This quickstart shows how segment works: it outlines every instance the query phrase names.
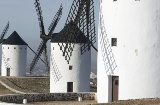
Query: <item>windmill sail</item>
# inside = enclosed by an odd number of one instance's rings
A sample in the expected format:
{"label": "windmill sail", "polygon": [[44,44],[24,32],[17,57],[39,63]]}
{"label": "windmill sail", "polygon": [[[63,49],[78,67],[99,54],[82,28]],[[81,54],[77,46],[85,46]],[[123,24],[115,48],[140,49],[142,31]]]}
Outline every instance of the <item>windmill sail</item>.
{"label": "windmill sail", "polygon": [[39,23],[40,29],[40,34],[43,35],[45,34],[45,32],[43,20],[42,12],[40,4],[40,1],[39,0],[35,0],[35,4],[34,2],[37,13]]}
{"label": "windmill sail", "polygon": [[62,4],[60,7],[58,11],[54,17],[51,23],[51,24],[48,29],[49,32],[47,36],[45,33],[45,32],[43,20],[42,11],[40,6],[40,2],[39,0],[35,0],[35,6],[37,13],[39,22],[40,30],[40,37],[42,40],[42,41],[39,46],[37,50],[36,54],[31,64],[30,65],[30,73],[32,73],[39,59],[43,52],[45,65],[46,67],[46,71],[48,71],[48,74],[50,69],[49,64],[47,52],[47,45],[48,39],[49,41],[52,37],[53,32],[55,28],[61,17],[62,13]]}
{"label": "windmill sail", "polygon": [[9,28],[9,22],[8,22],[2,33],[0,37],[0,43],[4,42],[3,41],[3,39]]}
{"label": "windmill sail", "polygon": [[[86,42],[88,43],[81,43],[81,53],[82,55],[85,51],[90,50],[90,48],[96,41],[95,27],[94,12],[93,0],[74,0],[71,7],[69,14],[66,21],[65,26],[69,24],[70,23],[72,23],[72,26],[67,28],[65,32],[64,30],[63,36],[58,44],[62,50],[63,53],[68,63],[71,58],[73,49],[74,48],[75,40],[77,37],[80,30],[86,37],[88,41]],[[80,40],[84,40],[83,38]],[[64,42],[66,43],[63,43]],[[73,43],[70,43],[71,42]]]}

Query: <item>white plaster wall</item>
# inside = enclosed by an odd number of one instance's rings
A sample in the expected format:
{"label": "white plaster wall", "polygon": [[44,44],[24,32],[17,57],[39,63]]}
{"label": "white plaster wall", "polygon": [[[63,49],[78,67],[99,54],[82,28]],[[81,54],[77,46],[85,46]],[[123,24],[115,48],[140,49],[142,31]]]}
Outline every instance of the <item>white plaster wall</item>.
{"label": "white plaster wall", "polygon": [[[108,36],[110,42],[112,38],[117,38],[117,47],[112,47],[112,48],[117,65],[114,75],[119,75],[119,100],[135,99],[144,98],[151,98],[160,97],[160,86],[159,88],[160,80],[160,63],[159,65],[160,59],[160,0],[142,0],[138,1],[132,0],[118,0],[114,2],[111,0],[102,0],[102,11],[104,18],[106,29]],[[105,70],[103,66],[103,61],[101,58],[100,48],[99,50],[98,55],[98,82],[98,90],[102,90],[108,95],[106,87],[107,85],[103,86],[99,84],[104,83],[108,80],[103,74]],[[98,95],[99,102],[106,102],[109,100],[101,97],[100,94],[105,94],[101,92],[103,91],[99,91]],[[100,47],[100,44],[97,45]],[[110,95],[107,97],[111,97]]]}
{"label": "white plaster wall", "polygon": [[[7,61],[7,57],[8,58],[10,59],[6,62],[10,65],[11,68],[10,69],[10,76],[26,76],[26,64],[27,50],[27,46],[25,45],[2,45],[2,51]],[[1,73],[2,76],[6,76],[7,75],[6,70],[7,72],[6,68],[7,68],[4,62],[3,57],[2,58]],[[9,50],[8,48],[9,46]],[[17,49],[14,49],[15,48]]]}
{"label": "white plaster wall", "polygon": [[[62,56],[62,51],[60,49],[59,45],[56,43],[51,43],[51,55],[54,55],[50,57],[53,57],[55,60],[55,62],[57,66],[59,72],[62,77],[56,82],[54,82],[53,73],[52,64],[49,66],[51,67],[50,74],[50,92],[53,93],[63,92],[67,92],[67,82],[73,82],[73,92],[89,92],[90,90],[90,81],[91,63],[91,51],[87,51],[82,55],[81,56],[80,46],[81,45],[76,43],[74,49],[72,53],[72,56],[69,64],[68,65],[67,61],[66,61],[64,56]],[[69,65],[73,65],[73,70],[69,70]],[[54,46],[54,51],[53,49]]]}

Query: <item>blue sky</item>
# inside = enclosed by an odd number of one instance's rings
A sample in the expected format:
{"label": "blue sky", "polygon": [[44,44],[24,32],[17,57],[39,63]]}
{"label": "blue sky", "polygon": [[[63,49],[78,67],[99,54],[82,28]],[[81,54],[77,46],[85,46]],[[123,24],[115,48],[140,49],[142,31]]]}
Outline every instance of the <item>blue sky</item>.
{"label": "blue sky", "polygon": [[[5,38],[7,38],[13,31],[17,31],[20,36],[28,43],[30,47],[36,51],[39,44],[41,40],[39,36],[40,36],[38,19],[35,8],[34,4],[34,0],[1,0],[0,7],[0,32],[2,32],[8,20],[10,22],[10,26],[9,30],[6,35]],[[71,3],[72,5],[73,0],[40,0],[42,11],[45,29],[46,33],[48,32],[48,28],[54,16],[58,10],[60,5],[62,4],[63,8],[63,13],[61,18],[54,32],[58,32],[63,28],[70,9]],[[97,25],[98,27],[98,18],[99,4],[99,0],[94,0],[95,4],[96,27]],[[95,58],[96,52],[94,51],[92,51],[92,66],[93,64],[92,69],[94,68],[95,70],[96,66],[96,56]],[[32,59],[33,55],[28,48],[28,58],[31,59]],[[50,52],[50,43],[48,40],[48,52]],[[97,44],[94,45],[97,47]]]}

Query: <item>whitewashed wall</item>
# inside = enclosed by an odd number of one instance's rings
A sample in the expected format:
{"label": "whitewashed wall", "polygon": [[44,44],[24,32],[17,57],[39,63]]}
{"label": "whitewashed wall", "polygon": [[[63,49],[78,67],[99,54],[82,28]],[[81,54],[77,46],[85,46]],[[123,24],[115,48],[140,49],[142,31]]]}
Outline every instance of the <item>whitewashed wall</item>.
{"label": "whitewashed wall", "polygon": [[[72,53],[72,56],[69,64],[68,65],[67,61],[66,61],[64,56],[62,56],[62,52],[60,49],[59,45],[56,43],[51,43],[51,59],[54,59],[55,61],[54,66],[55,68],[56,64],[58,69],[55,70],[57,75],[61,75],[60,76],[56,78],[54,72],[55,74],[53,67],[52,61],[51,60],[50,71],[50,91],[51,93],[62,92],[67,92],[67,82],[73,82],[73,92],[89,92],[90,90],[90,82],[91,58],[91,51],[87,51],[82,55],[81,56],[80,46],[81,45],[76,43],[74,49]],[[69,70],[69,65],[73,65],[73,70]],[[53,49],[54,46],[54,51]],[[56,80],[58,81],[55,81]]]}
{"label": "whitewashed wall", "polygon": [[[115,72],[111,75],[119,75],[119,100],[135,99],[144,98],[151,98],[160,97],[160,86],[159,88],[160,80],[160,75],[159,77],[160,71],[160,0],[142,0],[138,1],[132,0],[118,0],[114,2],[111,0],[103,0],[101,4],[102,6],[102,11],[104,18],[107,34],[110,42],[112,38],[117,38],[117,47],[112,47],[112,48],[117,65]],[[104,75],[105,71],[101,53],[99,48],[98,57],[98,91],[98,102],[109,102],[108,98],[104,99],[101,95],[107,96],[111,98],[112,96],[108,92],[108,87],[112,84],[107,84],[107,74]],[[100,47],[100,42],[97,46]],[[99,85],[103,83],[106,85]],[[103,92],[99,90],[103,90]]]}
{"label": "whitewashed wall", "polygon": [[[4,62],[4,60],[7,61],[8,66],[10,69],[10,76],[26,76],[26,64],[27,50],[27,46],[25,45],[2,45],[2,59],[1,70],[1,74],[2,76],[6,76],[7,74],[7,67]],[[17,49],[14,49],[15,48]]]}

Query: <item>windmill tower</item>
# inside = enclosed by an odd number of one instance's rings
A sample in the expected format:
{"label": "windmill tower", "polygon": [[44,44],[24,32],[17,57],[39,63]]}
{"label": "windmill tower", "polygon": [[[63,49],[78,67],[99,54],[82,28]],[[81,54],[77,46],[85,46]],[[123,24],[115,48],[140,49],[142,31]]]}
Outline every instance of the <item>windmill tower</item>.
{"label": "windmill tower", "polygon": [[[111,1],[107,0],[101,0],[100,21],[98,39],[99,37],[98,46],[99,50],[98,55],[98,69],[97,73],[98,77],[98,88],[97,92],[98,96],[98,103],[110,102],[113,100],[123,100],[134,99],[149,98],[153,98],[160,97],[160,87],[159,89],[160,80],[159,76],[160,72],[160,64],[159,66],[160,58],[160,27],[160,18],[159,20],[160,14],[160,0],[122,0],[124,1],[119,0],[115,0]],[[102,37],[110,44],[109,50],[110,48],[113,49],[109,51],[103,46],[107,46]],[[113,53],[114,57],[106,57],[113,55],[108,53],[111,51]],[[115,63],[117,64],[117,68],[115,70]],[[115,61],[111,59],[113,59],[115,56]],[[106,32],[104,29],[105,26]],[[104,21],[101,20],[104,19]]]}
{"label": "windmill tower", "polygon": [[90,90],[90,80],[91,60],[91,46],[96,49],[93,45],[95,41],[95,36],[94,11],[93,0],[74,0],[72,4],[71,9],[67,18],[66,23],[63,29],[57,34],[56,33],[51,42],[51,48],[50,75],[50,91],[51,93],[60,92],[89,92]]}
{"label": "windmill tower", "polygon": [[[74,43],[75,43],[73,52],[72,53],[71,59],[69,63],[69,65],[65,58],[64,60],[64,54],[62,54],[62,47],[59,47],[58,43],[61,43],[60,40],[61,37],[63,37],[63,33],[68,27],[72,27],[73,24],[71,23],[67,25],[66,26],[66,27],[57,34],[51,42],[51,66],[50,81],[50,91],[51,93],[60,92],[89,92],[90,90],[90,81],[89,77],[91,68],[91,52],[90,50],[85,53],[86,54],[81,55],[81,52],[79,51],[81,47],[81,43],[83,43],[87,42],[87,40],[87,39],[83,33],[79,31],[77,38],[76,38]],[[83,39],[79,37],[83,37],[85,40],[81,40],[79,39]],[[67,43],[67,40],[63,42],[63,43]],[[71,41],[70,43],[72,43]],[[56,67],[58,68],[55,68]]]}
{"label": "windmill tower", "polygon": [[26,76],[26,66],[27,50],[27,43],[20,37],[16,31],[14,31],[2,44],[2,63],[1,70],[2,76]]}

